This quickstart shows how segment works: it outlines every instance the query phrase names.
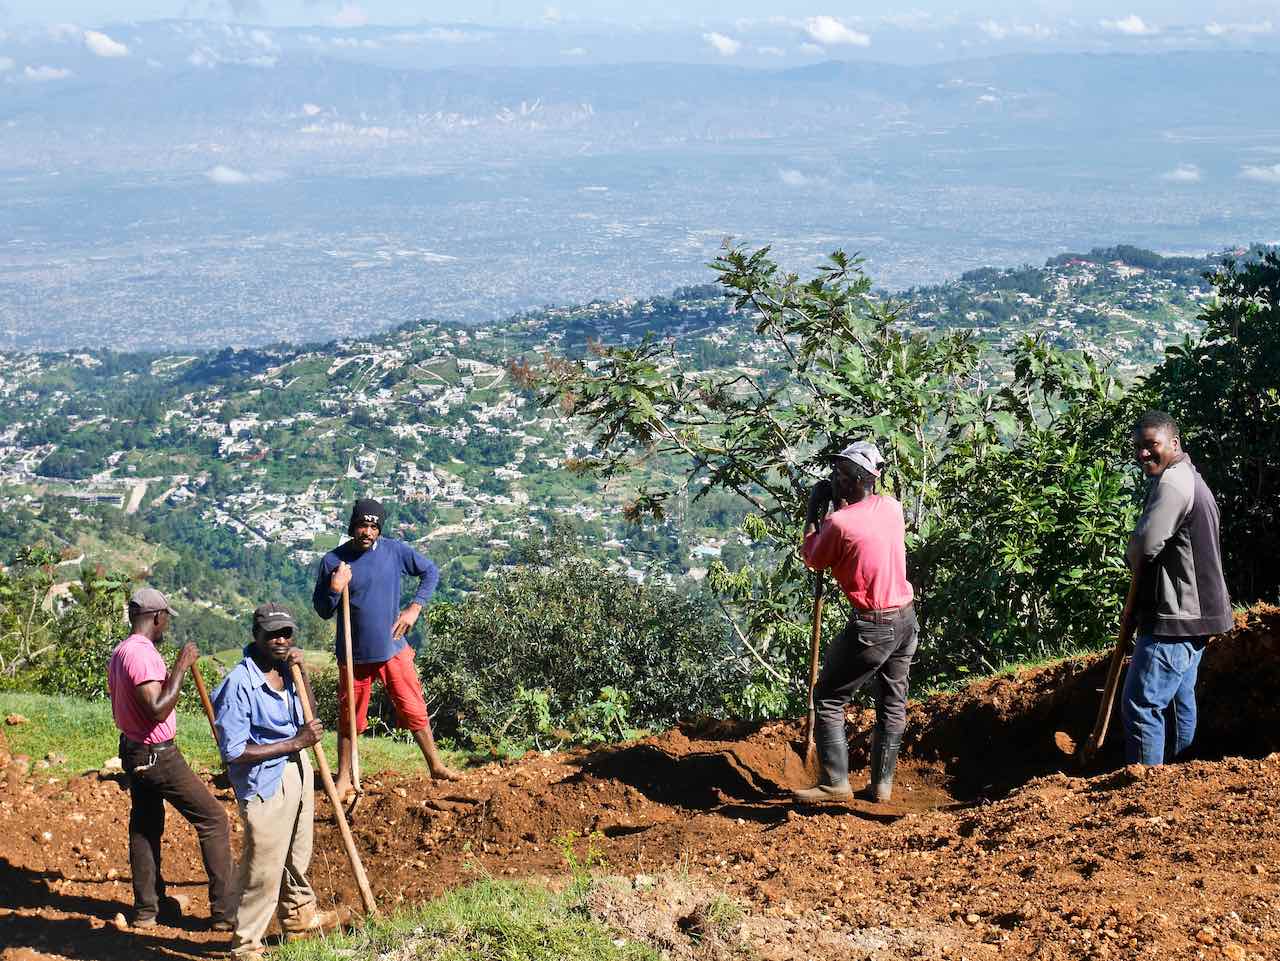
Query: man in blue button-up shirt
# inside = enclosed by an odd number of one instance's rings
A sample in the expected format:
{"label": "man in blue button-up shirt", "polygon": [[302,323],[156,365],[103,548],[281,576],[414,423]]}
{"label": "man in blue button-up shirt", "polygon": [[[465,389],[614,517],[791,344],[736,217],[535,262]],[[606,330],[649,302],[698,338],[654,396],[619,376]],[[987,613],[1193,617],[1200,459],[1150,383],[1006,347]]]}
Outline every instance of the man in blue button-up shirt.
{"label": "man in blue button-up shirt", "polygon": [[315,786],[305,751],[319,740],[322,730],[319,721],[306,722],[288,667],[301,661],[302,652],[291,644],[297,628],[289,611],[281,605],[268,603],[253,612],[253,642],[244,649],[245,657],[214,691],[215,720],[221,752],[227,762],[245,832],[240,864],[240,899],[232,942],[232,957],[239,959],[264,958],[263,937],[275,912],[287,938],[334,927],[339,919],[331,912],[316,911],[316,897],[306,877],[312,854]]}

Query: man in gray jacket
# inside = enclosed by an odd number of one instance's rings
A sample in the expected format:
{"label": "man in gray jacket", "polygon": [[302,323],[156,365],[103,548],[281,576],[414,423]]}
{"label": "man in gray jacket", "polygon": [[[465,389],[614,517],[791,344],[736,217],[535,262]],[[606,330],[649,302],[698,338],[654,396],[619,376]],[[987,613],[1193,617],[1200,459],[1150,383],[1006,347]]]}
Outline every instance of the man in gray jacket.
{"label": "man in gray jacket", "polygon": [[1148,411],[1133,427],[1134,457],[1150,481],[1144,509],[1129,543],[1126,556],[1138,589],[1123,626],[1126,637],[1137,636],[1121,704],[1127,762],[1155,766],[1176,758],[1191,744],[1196,728],[1195,684],[1202,652],[1210,636],[1231,629],[1234,620],[1222,569],[1219,540],[1219,514],[1215,499],[1182,447],[1177,423],[1166,412]]}

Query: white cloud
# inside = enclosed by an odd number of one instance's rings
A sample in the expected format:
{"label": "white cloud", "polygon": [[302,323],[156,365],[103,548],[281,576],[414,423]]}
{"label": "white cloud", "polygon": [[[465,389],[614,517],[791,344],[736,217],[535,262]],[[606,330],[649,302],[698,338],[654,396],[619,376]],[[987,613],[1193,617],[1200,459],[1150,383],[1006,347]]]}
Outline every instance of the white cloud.
{"label": "white cloud", "polygon": [[543,21],[554,24],[559,23],[562,19],[562,12],[558,6],[547,6],[544,10],[542,16]]}
{"label": "white cloud", "polygon": [[365,26],[369,20],[367,12],[357,4],[346,3],[329,19],[329,23],[336,27],[358,27]]}
{"label": "white cloud", "polygon": [[4,73],[13,70],[17,63],[12,58],[5,56],[0,56],[0,73]]}
{"label": "white cloud", "polygon": [[435,42],[452,43],[456,44],[485,42],[493,39],[493,34],[448,28],[434,27],[426,30],[399,32],[386,38],[391,42],[407,45]]}
{"label": "white cloud", "polygon": [[24,68],[24,76],[29,80],[40,82],[65,79],[72,76],[72,70],[45,65],[38,67],[28,66]]}
{"label": "white cloud", "polygon": [[1026,24],[1003,24],[992,19],[978,22],[978,29],[993,40],[1002,40],[1011,36],[1039,40],[1048,39],[1054,35],[1053,29],[1040,23]]}
{"label": "white cloud", "polygon": [[1157,27],[1147,24],[1142,18],[1135,14],[1131,14],[1126,17],[1116,20],[1101,20],[1100,25],[1105,29],[1132,36],[1142,36],[1151,35],[1159,32]]}
{"label": "white cloud", "polygon": [[322,108],[316,104],[310,103],[304,103],[302,107],[302,112],[309,117],[313,117],[322,112]]}
{"label": "white cloud", "polygon": [[785,50],[779,47],[773,46],[763,46],[756,49],[759,54],[767,56],[782,57],[786,55]]}
{"label": "white cloud", "polygon": [[57,23],[49,25],[47,29],[50,37],[54,40],[60,42],[64,42],[73,41],[77,42],[81,40],[83,33],[80,27],[74,24],[68,23]]}
{"label": "white cloud", "polygon": [[1201,181],[1202,173],[1198,165],[1183,163],[1161,175],[1162,180],[1175,183],[1196,183]]}
{"label": "white cloud", "polygon": [[779,178],[783,184],[793,187],[799,187],[806,186],[810,181],[808,177],[799,170],[791,169],[783,169],[779,171]]}
{"label": "white cloud", "polygon": [[799,47],[799,51],[803,54],[810,56],[817,56],[824,55],[826,52],[822,46],[812,43],[806,42]]}
{"label": "white cloud", "polygon": [[205,176],[213,183],[223,185],[237,185],[251,183],[253,178],[239,170],[223,165],[217,165],[206,172]]}
{"label": "white cloud", "polygon": [[804,23],[805,32],[810,39],[817,44],[824,46],[840,45],[869,46],[871,41],[870,36],[849,27],[835,17],[824,15],[807,19]]}
{"label": "white cloud", "polygon": [[574,47],[561,51],[561,54],[565,56],[576,57],[586,56],[589,52],[586,48],[580,47]]}
{"label": "white cloud", "polygon": [[733,38],[717,32],[703,34],[704,39],[722,56],[729,57],[736,55],[741,48],[741,43]]}
{"label": "white cloud", "polygon": [[128,57],[129,49],[126,45],[111,38],[107,34],[87,29],[84,34],[84,44],[94,55],[104,58],[113,58]]}
{"label": "white cloud", "polygon": [[255,183],[268,183],[281,179],[281,174],[274,172],[247,173],[236,168],[219,164],[205,172],[205,177],[214,184],[231,186]]}
{"label": "white cloud", "polygon": [[274,51],[278,48],[271,34],[266,31],[259,29],[254,29],[249,34],[250,40],[256,45],[265,50]]}
{"label": "white cloud", "polygon": [[1247,165],[1240,171],[1243,178],[1260,182],[1272,184],[1280,184],[1280,163],[1267,166]]}
{"label": "white cloud", "polygon": [[1216,22],[1210,22],[1204,27],[1204,31],[1211,36],[1217,37],[1233,35],[1259,35],[1270,34],[1273,30],[1273,24],[1269,19],[1254,23],[1231,23],[1223,24]]}

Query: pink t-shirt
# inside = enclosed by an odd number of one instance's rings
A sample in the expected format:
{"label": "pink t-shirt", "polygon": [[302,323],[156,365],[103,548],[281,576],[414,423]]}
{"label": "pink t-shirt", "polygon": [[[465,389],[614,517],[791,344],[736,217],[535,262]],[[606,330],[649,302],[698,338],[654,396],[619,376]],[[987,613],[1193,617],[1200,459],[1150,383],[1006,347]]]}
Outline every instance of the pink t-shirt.
{"label": "pink t-shirt", "polygon": [[880,610],[902,606],[912,601],[914,594],[906,575],[905,524],[901,504],[890,496],[873,494],[830,514],[815,531],[806,537],[802,549],[802,556],[806,565],[815,570],[831,569],[835,579],[854,606],[861,610]]}
{"label": "pink t-shirt", "polygon": [[158,723],[151,720],[137,702],[134,689],[141,684],[152,681],[164,682],[168,672],[164,660],[150,639],[142,635],[134,634],[125,639],[114,650],[109,664],[108,683],[115,723],[121,732],[132,741],[149,744],[158,743],[174,738],[176,731],[176,716],[174,712]]}

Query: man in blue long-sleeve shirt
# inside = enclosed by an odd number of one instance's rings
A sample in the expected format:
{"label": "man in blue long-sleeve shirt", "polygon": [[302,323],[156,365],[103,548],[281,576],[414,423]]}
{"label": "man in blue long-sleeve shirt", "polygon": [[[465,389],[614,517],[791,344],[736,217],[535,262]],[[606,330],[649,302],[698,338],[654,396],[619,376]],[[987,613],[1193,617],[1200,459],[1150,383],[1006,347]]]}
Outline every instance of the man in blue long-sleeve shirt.
{"label": "man in blue long-sleeve shirt", "polygon": [[[433,778],[456,781],[459,776],[444,764],[435,746],[425,701],[413,662],[414,653],[404,640],[428,602],[438,581],[438,570],[432,562],[404,542],[380,535],[386,512],[378,501],[360,498],[354,506],[348,529],[350,539],[322,558],[313,597],[314,610],[324,619],[332,618],[341,605],[342,590],[347,589],[350,596],[354,690],[357,733],[367,728],[367,710],[374,677],[380,679],[395,707],[400,725],[411,731],[424,756]],[[336,788],[344,800],[351,792],[351,744],[345,723],[339,726],[339,767]],[[403,611],[399,609],[401,578],[406,575],[419,578],[419,586],[412,601]],[[342,620],[338,622],[336,653],[340,665],[346,663]],[[348,693],[344,675],[339,687],[340,717],[346,718]]]}

